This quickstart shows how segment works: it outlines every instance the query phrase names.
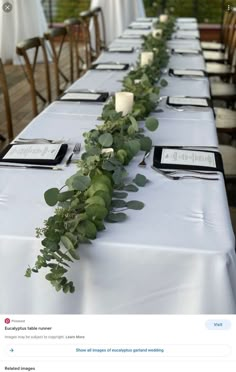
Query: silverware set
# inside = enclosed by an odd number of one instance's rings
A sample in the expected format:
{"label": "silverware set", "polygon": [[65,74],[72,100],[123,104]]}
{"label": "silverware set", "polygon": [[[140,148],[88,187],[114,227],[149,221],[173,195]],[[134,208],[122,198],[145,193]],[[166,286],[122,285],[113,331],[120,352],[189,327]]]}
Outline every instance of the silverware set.
{"label": "silverware set", "polygon": [[[50,170],[59,171],[64,169],[65,167],[64,166],[52,165],[26,164],[25,165],[22,160],[22,163],[0,162],[0,168],[3,167],[8,168],[29,169],[33,169]],[[22,138],[20,137],[15,140],[11,143],[14,144],[60,144],[65,142],[65,139],[55,140],[44,138]],[[71,162],[74,154],[78,154],[80,152],[81,148],[81,143],[76,143],[74,147],[65,164],[67,167]],[[0,201],[1,203],[1,198]]]}
{"label": "silverware set", "polygon": [[72,152],[66,162],[66,166],[67,166],[71,163],[73,155],[76,154],[78,154],[79,153],[81,149],[81,145],[80,143],[76,143],[72,151]]}
{"label": "silverware set", "polygon": [[65,140],[65,139],[54,140],[45,138],[26,138],[18,137],[17,139],[12,142],[12,144],[48,144],[46,143],[53,144],[60,144],[66,141]]}
{"label": "silverware set", "polygon": [[153,165],[151,168],[160,174],[167,178],[171,180],[193,179],[198,179],[210,181],[215,181],[219,180],[219,177],[215,177],[219,174],[216,172],[209,172],[193,170],[183,170],[168,171],[161,169],[157,168]]}

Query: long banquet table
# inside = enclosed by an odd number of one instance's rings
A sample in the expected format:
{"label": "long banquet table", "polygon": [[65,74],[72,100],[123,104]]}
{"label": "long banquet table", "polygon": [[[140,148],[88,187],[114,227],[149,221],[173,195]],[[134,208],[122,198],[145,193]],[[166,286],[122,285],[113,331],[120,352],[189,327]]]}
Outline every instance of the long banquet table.
{"label": "long banquet table", "polygon": [[[128,211],[128,221],[118,224],[107,224],[105,229],[91,245],[80,245],[80,261],[72,265],[69,277],[76,285],[76,292],[71,295],[56,292],[44,278],[45,273],[41,272],[30,279],[23,277],[26,267],[33,264],[40,249],[40,240],[35,237],[35,228],[43,226],[43,221],[53,213],[53,209],[45,204],[43,194],[49,188],[62,186],[67,178],[75,172],[77,166],[73,164],[61,171],[0,168],[0,278],[1,282],[0,297],[0,313],[56,313],[93,314],[132,313],[199,314],[204,313],[221,314],[236,313],[236,270],[235,239],[231,224],[223,176],[220,172],[218,182],[195,179],[172,181],[151,170],[152,156],[147,159],[148,166],[143,170],[137,166],[143,155],[139,154],[129,165],[129,173],[132,180],[136,173],[143,173],[150,181],[134,195],[129,195],[130,199],[137,199],[146,203],[142,211]],[[154,145],[167,146],[200,146],[217,149],[218,145],[213,110],[209,108],[176,111],[167,106],[165,95],[185,95],[201,97],[210,97],[208,78],[172,78],[163,70],[163,76],[170,82],[161,92],[162,99],[156,112],[151,114],[159,119],[159,129],[151,135]],[[76,142],[84,143],[82,133],[89,130],[99,123],[98,117],[102,110],[102,104],[55,101],[32,121],[19,136],[29,138],[42,137],[66,140],[71,151]],[[124,72],[90,70],[67,90],[94,89],[114,92],[121,89],[121,82]],[[169,66],[204,69],[204,60],[201,56],[171,56]],[[130,54],[104,52],[99,58],[99,62],[118,61],[134,63],[138,56],[137,50]],[[173,39],[169,43],[169,47],[200,45],[198,40]],[[111,45],[134,45],[134,39],[118,38]],[[135,39],[136,46],[140,48],[140,39]]]}

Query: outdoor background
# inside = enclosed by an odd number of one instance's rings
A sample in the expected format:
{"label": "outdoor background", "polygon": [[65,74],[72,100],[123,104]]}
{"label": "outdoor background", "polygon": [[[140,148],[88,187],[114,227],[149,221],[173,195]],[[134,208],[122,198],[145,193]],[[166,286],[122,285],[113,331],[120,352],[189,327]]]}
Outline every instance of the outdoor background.
{"label": "outdoor background", "polygon": [[[167,9],[169,13],[172,13],[177,16],[192,16],[197,17],[199,23],[220,23],[222,18],[222,10],[227,8],[228,4],[236,7],[236,0],[225,1],[223,0],[144,0],[147,16],[155,16],[163,12],[163,9]],[[74,16],[77,17],[81,11],[89,9],[90,4],[90,0],[42,0],[46,15],[50,24],[50,19],[54,22],[63,22],[66,18]]]}

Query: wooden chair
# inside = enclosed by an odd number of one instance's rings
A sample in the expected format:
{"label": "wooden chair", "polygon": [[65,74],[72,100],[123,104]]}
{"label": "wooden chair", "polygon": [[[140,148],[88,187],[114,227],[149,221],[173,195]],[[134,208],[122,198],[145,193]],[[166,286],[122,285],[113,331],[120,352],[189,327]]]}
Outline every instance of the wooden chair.
{"label": "wooden chair", "polygon": [[[65,50],[68,39],[68,33],[66,27],[57,27],[51,29],[45,33],[44,32],[44,36],[45,40],[49,41],[52,53],[52,58],[54,66],[55,79],[56,87],[56,92],[57,96],[61,95],[69,81],[69,79],[63,71],[61,66],[62,54],[64,48]],[[72,63],[70,58],[69,57],[70,65],[70,78],[71,82],[73,82],[72,77],[72,70],[73,66],[70,64]],[[62,90],[61,87],[61,78],[64,83],[64,87]],[[68,55],[70,56],[70,51]]]}
{"label": "wooden chair", "polygon": [[226,42],[228,34],[229,28],[228,26],[230,22],[232,16],[232,12],[230,7],[224,14],[221,32],[221,42],[201,42],[201,46],[203,50],[210,51],[216,51],[223,52],[225,49]]}
{"label": "wooden chair", "polygon": [[102,8],[103,7],[97,7],[93,9],[93,13],[94,12],[98,15],[98,19],[100,23],[101,27],[99,28],[103,31],[100,34],[101,45],[102,49],[106,48],[106,32],[105,19],[104,14]]}
{"label": "wooden chair", "polygon": [[[25,65],[22,65],[24,71],[27,79],[30,85],[33,113],[35,117],[38,113],[37,97],[45,104],[51,102],[51,88],[49,71],[48,60],[43,38],[36,37],[34,38],[30,38],[18,43],[16,47],[16,53],[24,59]],[[36,87],[35,75],[36,71],[37,62],[39,51],[42,51],[43,63],[45,72],[46,92],[46,98],[42,95]]]}
{"label": "wooden chair", "polygon": [[234,135],[236,138],[236,110],[234,110],[223,108],[214,107],[215,114],[216,118],[216,127],[218,132],[221,133],[225,133],[231,135],[233,140]]}
{"label": "wooden chair", "polygon": [[[3,93],[3,97],[5,105],[6,120],[7,124],[8,139],[10,142],[13,138],[13,131],[12,118],[10,104],[9,95],[6,77],[5,74],[4,67],[0,58],[0,85]],[[0,134],[0,140],[5,142],[6,138]]]}
{"label": "wooden chair", "polygon": [[236,182],[236,147],[231,146],[227,145],[219,145],[219,149],[222,156],[223,160],[225,175],[226,182],[232,183]]}
{"label": "wooden chair", "polygon": [[[99,12],[95,10],[91,10],[79,13],[82,20],[86,23],[88,29],[92,29],[92,36],[90,33],[89,41],[91,53],[91,60],[93,61],[97,59],[101,52],[102,48],[101,33],[100,29],[99,16]],[[94,40],[94,42],[95,50],[92,46],[92,40]]]}
{"label": "wooden chair", "polygon": [[225,34],[224,47],[224,51],[203,51],[203,55],[206,62],[214,62],[227,63],[231,64],[230,58],[230,54],[229,56],[230,50],[232,53],[232,45],[235,28],[236,20],[236,13],[231,11],[230,16],[229,23],[227,26],[227,31]]}
{"label": "wooden chair", "polygon": [[231,27],[229,37],[230,41],[231,41],[227,51],[227,64],[225,63],[210,62],[206,63],[206,70],[208,74],[209,77],[213,77],[217,76],[226,80],[229,80],[232,75],[234,74],[235,66],[234,56],[235,54],[235,34],[236,16],[236,12],[232,12],[232,17],[231,21],[233,26]]}
{"label": "wooden chair", "polygon": [[[71,77],[71,82],[75,81],[74,80],[74,74],[77,79],[90,67],[91,63],[91,51],[90,38],[88,26],[82,19],[75,18],[71,18],[64,21],[65,26],[66,26],[69,37],[70,43],[70,55]],[[75,68],[74,65],[74,58],[75,60]]]}
{"label": "wooden chair", "polygon": [[[225,102],[228,109],[229,107],[234,108],[234,104],[236,101],[236,84],[235,86],[236,80],[236,73],[235,68],[233,73],[232,71],[231,82],[231,83],[220,82],[216,82],[212,81],[210,84],[211,92],[211,96],[213,100],[220,100]],[[233,61],[235,52],[236,44],[236,31],[234,34],[232,45],[233,45],[232,50],[230,53],[232,53],[231,57]]]}

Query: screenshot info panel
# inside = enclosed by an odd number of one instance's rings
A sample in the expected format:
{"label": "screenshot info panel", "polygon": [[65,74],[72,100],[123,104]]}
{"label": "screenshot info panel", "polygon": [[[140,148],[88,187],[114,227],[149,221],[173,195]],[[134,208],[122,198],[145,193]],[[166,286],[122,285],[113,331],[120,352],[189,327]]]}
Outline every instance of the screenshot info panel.
{"label": "screenshot info panel", "polygon": [[236,372],[236,316],[222,315],[181,316],[151,315],[6,315],[0,315],[0,371],[72,372],[111,371],[145,371],[150,372],[155,371],[170,371],[193,372],[198,371],[216,372],[220,371],[231,372]]}

